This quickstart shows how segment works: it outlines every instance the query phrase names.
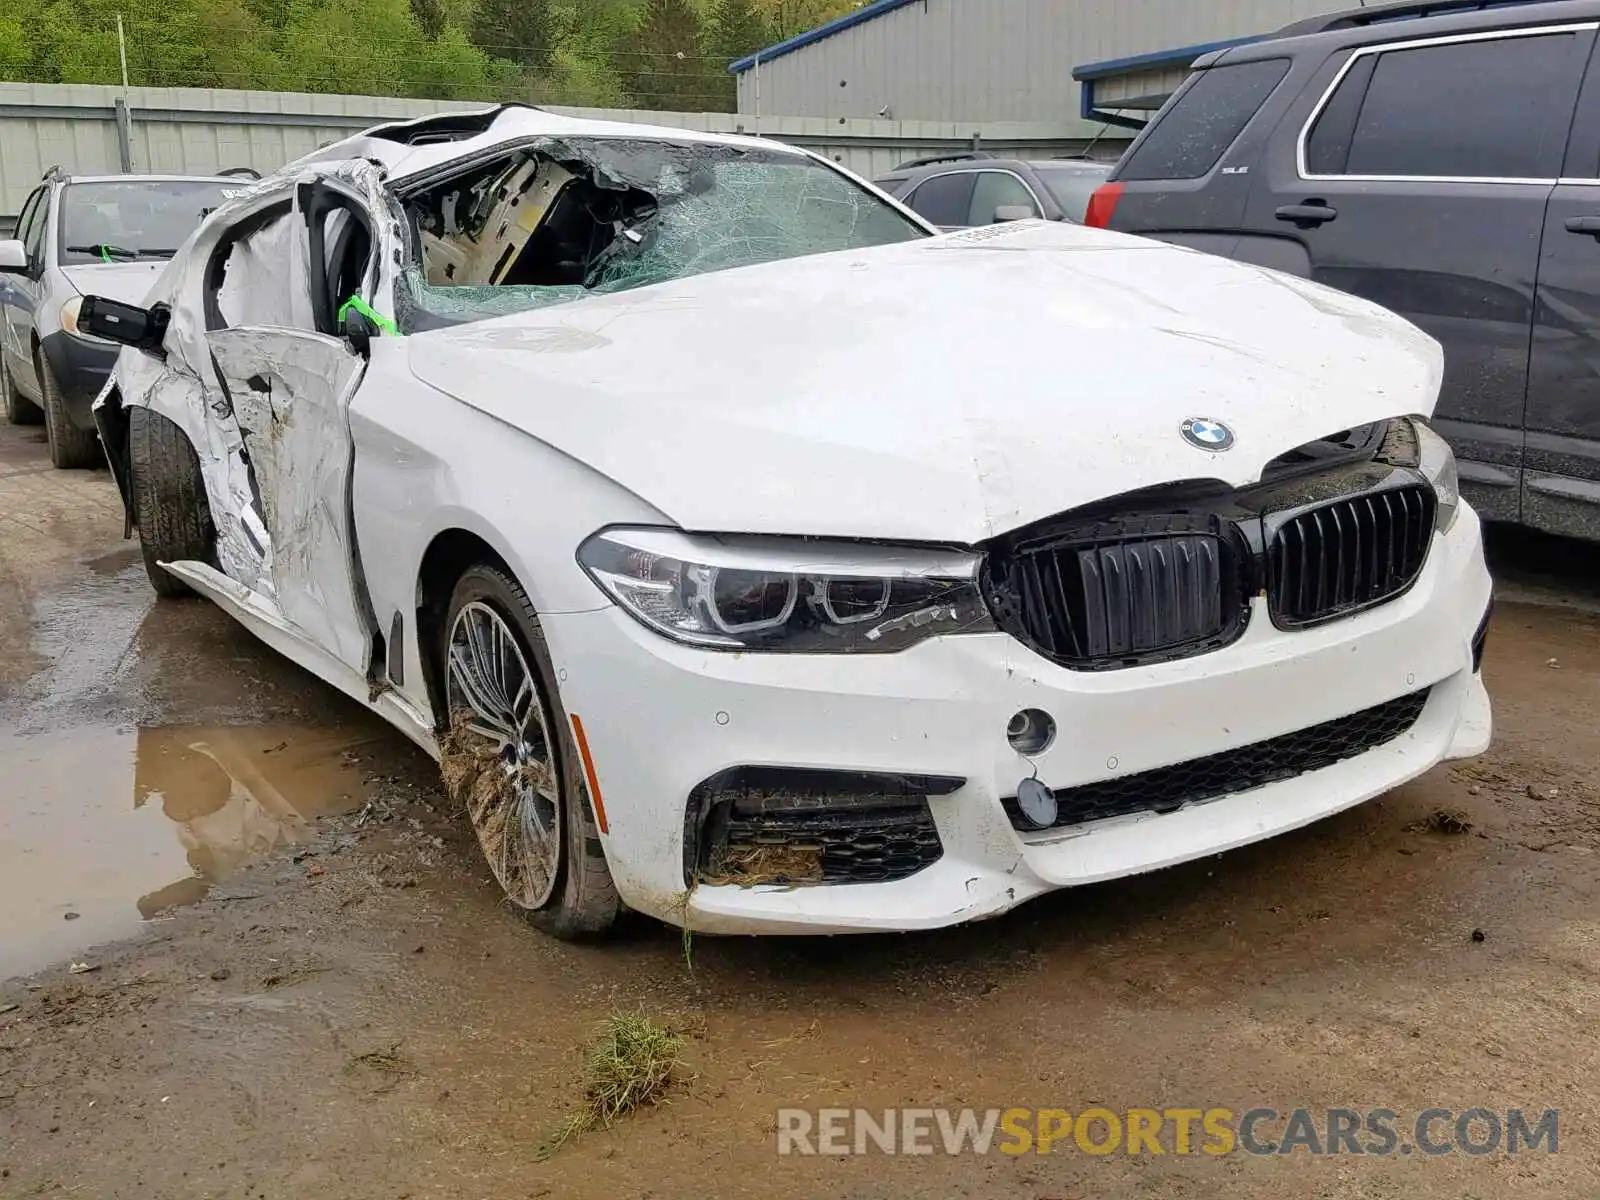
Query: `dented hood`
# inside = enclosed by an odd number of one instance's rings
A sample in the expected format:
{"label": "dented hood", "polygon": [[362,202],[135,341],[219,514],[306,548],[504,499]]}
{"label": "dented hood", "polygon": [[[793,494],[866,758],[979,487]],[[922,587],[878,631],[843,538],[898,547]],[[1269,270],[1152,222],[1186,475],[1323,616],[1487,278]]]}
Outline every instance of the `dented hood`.
{"label": "dented hood", "polygon": [[[409,358],[418,378],[597,469],[691,530],[975,542],[1100,498],[1174,480],[1211,477],[1236,486],[1253,482],[1276,455],[1331,433],[1396,414],[1432,412],[1442,371],[1439,346],[1415,327],[1371,304],[1283,275],[1154,242],[1062,224],[1027,223],[889,246],[730,270],[412,337]],[[1195,449],[1179,430],[1192,416],[1225,422],[1237,443],[1224,454]]]}
{"label": "dented hood", "polygon": [[145,300],[163,269],[167,266],[167,259],[102,264],[80,264],[60,268],[68,281],[81,295],[98,295],[129,304],[140,305]]}

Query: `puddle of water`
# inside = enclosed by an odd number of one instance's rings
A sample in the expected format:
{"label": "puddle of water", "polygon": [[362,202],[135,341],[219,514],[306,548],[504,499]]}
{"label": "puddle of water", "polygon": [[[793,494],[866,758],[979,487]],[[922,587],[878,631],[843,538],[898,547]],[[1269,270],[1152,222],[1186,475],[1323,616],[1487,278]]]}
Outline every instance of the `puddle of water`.
{"label": "puddle of water", "polygon": [[134,934],[141,922],[204,897],[213,885],[274,849],[308,840],[316,817],[358,807],[366,799],[362,779],[373,752],[388,743],[383,733],[281,726],[167,727],[122,731],[83,729],[34,736],[0,733],[0,929],[0,979],[34,971],[88,947]]}
{"label": "puddle of water", "polygon": [[140,561],[141,553],[137,546],[118,550],[85,560],[83,565],[97,576],[114,576]]}

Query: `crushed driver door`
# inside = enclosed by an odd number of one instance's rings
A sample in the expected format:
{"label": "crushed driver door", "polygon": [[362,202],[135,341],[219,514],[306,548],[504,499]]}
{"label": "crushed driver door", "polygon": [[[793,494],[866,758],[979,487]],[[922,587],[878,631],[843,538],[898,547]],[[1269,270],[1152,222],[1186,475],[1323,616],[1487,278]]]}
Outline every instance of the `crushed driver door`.
{"label": "crushed driver door", "polygon": [[367,195],[353,182],[320,178],[301,183],[295,199],[295,277],[309,293],[312,329],[256,324],[213,330],[207,334],[213,362],[241,432],[257,506],[271,541],[268,577],[277,609],[301,634],[354,673],[374,680],[377,629],[367,594],[351,513],[353,446],[348,417],[350,403],[365,374],[366,360],[339,331],[340,309],[353,295],[367,306],[377,299],[382,258]]}

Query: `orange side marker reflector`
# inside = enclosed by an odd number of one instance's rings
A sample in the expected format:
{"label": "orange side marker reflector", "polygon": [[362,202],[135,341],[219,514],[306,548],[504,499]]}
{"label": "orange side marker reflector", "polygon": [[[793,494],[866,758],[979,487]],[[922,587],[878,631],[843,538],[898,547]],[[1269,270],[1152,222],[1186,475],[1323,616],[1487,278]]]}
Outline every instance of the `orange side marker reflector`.
{"label": "orange side marker reflector", "polygon": [[572,714],[570,718],[574,729],[575,737],[586,775],[589,793],[591,797],[599,831],[603,834],[608,834],[608,822],[594,765],[582,722],[576,714]]}

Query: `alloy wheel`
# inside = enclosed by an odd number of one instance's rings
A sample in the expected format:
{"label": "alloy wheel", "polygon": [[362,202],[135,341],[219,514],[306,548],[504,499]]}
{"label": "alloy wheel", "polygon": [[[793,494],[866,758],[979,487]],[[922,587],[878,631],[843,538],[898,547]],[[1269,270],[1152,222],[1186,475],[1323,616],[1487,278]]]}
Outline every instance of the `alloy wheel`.
{"label": "alloy wheel", "polygon": [[538,909],[548,902],[556,882],[562,835],[559,778],[545,704],[532,668],[510,626],[495,608],[477,600],[460,608],[450,632],[447,680],[447,697],[457,751],[477,759],[467,799],[469,814],[489,865],[508,898],[523,909]]}

